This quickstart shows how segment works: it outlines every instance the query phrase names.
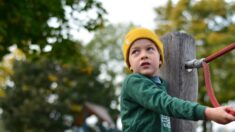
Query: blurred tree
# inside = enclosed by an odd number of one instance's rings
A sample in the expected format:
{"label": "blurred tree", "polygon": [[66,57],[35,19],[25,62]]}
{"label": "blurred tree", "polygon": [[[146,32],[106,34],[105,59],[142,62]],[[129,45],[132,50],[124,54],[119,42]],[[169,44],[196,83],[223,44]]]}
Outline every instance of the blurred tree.
{"label": "blurred tree", "polygon": [[[121,84],[124,77],[125,72],[123,71],[124,67],[124,64],[122,50],[122,45],[124,36],[123,36],[133,25],[131,24],[127,25],[121,24],[111,25],[113,24],[108,24],[108,25],[101,29],[95,31],[94,33],[95,33],[93,38],[85,47],[83,51],[84,52],[86,52],[86,54],[90,59],[90,64],[94,66],[98,66],[102,74],[99,75],[99,80],[103,82],[110,81],[111,79],[116,92],[116,96],[120,95]],[[117,111],[119,104],[118,100],[114,100],[111,108],[114,110],[113,117],[117,116]]]}
{"label": "blurred tree", "polygon": [[[117,70],[122,71],[124,66],[123,56],[122,51],[122,45],[124,36],[122,35],[124,34],[133,26],[132,24],[126,25],[120,24],[114,25],[108,24],[110,25],[105,26],[105,28],[100,29],[96,31],[95,30],[94,38],[87,44],[85,50],[83,51],[93,51],[91,52],[87,52],[87,56],[88,54],[89,58],[92,58],[91,64],[103,64],[107,67],[104,68],[109,71],[113,71]],[[119,69],[114,69],[114,67],[115,66]],[[120,66],[120,68],[117,67]]]}
{"label": "blurred tree", "polygon": [[[198,58],[203,58],[209,55],[235,41],[234,32],[235,34],[235,1],[215,0],[202,0],[198,1],[194,0],[180,0],[175,4],[170,0],[168,0],[166,6],[160,7],[155,9],[157,16],[156,22],[157,26],[156,32],[162,35],[168,32],[180,31],[181,32],[186,32],[192,35],[196,40],[197,50],[197,54]],[[235,56],[234,52],[223,56],[223,57],[212,62],[211,63],[212,81],[216,96],[220,103],[226,103],[230,100],[235,98],[234,86],[235,82],[233,69],[235,62]],[[211,105],[208,97],[206,94],[205,86],[202,71],[199,75],[199,102],[207,105]]]}
{"label": "blurred tree", "polygon": [[[4,77],[0,90],[0,99],[0,106],[3,110],[2,117],[7,128],[11,131],[61,131],[71,126],[69,119],[80,114],[74,112],[82,109],[84,101],[90,101],[110,108],[112,101],[116,99],[114,92],[112,80],[101,81],[97,78],[100,74],[99,65],[91,62],[92,58],[90,58],[86,51],[81,52],[83,48],[81,42],[73,40],[71,30],[79,30],[83,27],[89,31],[93,31],[103,26],[105,21],[104,17],[106,12],[101,3],[95,0],[90,0],[86,1],[80,0],[54,0],[48,1],[44,0],[38,1],[28,1],[24,0],[18,1],[0,0],[0,59],[2,62],[0,65],[0,81]],[[6,62],[4,58],[8,56],[9,49],[13,44],[25,57],[26,62],[16,62],[13,71],[11,68],[13,62],[18,59],[10,58]],[[8,82],[6,83],[4,78],[7,78]],[[11,64],[7,66],[4,64]]]}
{"label": "blurred tree", "polygon": [[9,52],[8,49],[10,45],[16,44],[26,55],[38,52],[42,53],[49,48],[54,46],[63,44],[65,39],[71,39],[71,34],[70,29],[77,27],[77,31],[78,30],[83,27],[90,31],[94,30],[102,26],[104,21],[104,16],[106,12],[101,3],[95,0],[86,0],[88,1],[80,0],[44,0],[36,1],[20,0],[16,1],[12,0],[0,0],[0,60],[2,60],[2,57]]}
{"label": "blurred tree", "polygon": [[102,83],[97,80],[97,77],[100,73],[98,69],[94,67],[84,68],[59,63],[55,61],[46,59],[41,59],[40,61],[34,62],[16,62],[14,69],[14,73],[11,77],[11,85],[8,85],[5,91],[6,95],[0,102],[3,112],[2,117],[7,130],[14,131],[33,131],[37,132],[48,131],[63,131],[71,127],[72,124],[76,117],[82,109],[85,101],[96,102],[94,103],[100,104],[109,108],[110,106],[110,102],[115,99],[114,92],[111,83]]}
{"label": "blurred tree", "polygon": [[11,53],[4,56],[4,57],[2,61],[1,63],[0,61],[0,72],[1,70],[0,75],[0,97],[3,97],[5,95],[4,92],[3,88],[6,86],[7,81],[9,78],[9,76],[13,74],[13,69],[14,61],[19,60],[25,60],[25,56],[23,52],[21,50],[14,46],[12,46],[11,49]]}

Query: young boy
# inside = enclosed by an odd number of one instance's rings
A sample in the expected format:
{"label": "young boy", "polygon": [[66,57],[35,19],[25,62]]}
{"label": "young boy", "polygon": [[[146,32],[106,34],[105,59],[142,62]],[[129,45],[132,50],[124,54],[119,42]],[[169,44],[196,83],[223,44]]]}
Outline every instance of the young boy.
{"label": "young boy", "polygon": [[170,120],[169,116],[189,120],[212,120],[218,123],[222,124],[226,124],[230,122],[235,120],[235,116],[228,113],[229,110],[234,112],[234,109],[230,107],[224,107],[212,108],[201,105],[196,103],[183,100],[178,98],[172,97],[168,95],[166,91],[167,85],[165,81],[161,79],[158,75],[159,68],[164,62],[164,58],[163,45],[157,35],[153,32],[147,29],[143,28],[135,28],[129,32],[125,38],[123,48],[123,53],[125,61],[128,67],[133,73],[127,76],[123,84],[121,95],[121,115],[123,127],[123,132],[135,132],[139,131],[154,132],[171,132],[171,127]]}

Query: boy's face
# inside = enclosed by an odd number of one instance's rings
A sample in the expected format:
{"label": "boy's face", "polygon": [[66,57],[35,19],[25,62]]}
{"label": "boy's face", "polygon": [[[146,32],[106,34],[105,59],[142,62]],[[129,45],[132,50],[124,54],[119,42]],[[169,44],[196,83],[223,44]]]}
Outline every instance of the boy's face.
{"label": "boy's face", "polygon": [[132,45],[129,51],[129,57],[130,69],[135,73],[139,73],[148,76],[152,76],[156,75],[157,71],[162,63],[160,59],[160,56],[158,50],[155,45],[151,40],[145,39],[138,39],[140,40],[136,40]]}

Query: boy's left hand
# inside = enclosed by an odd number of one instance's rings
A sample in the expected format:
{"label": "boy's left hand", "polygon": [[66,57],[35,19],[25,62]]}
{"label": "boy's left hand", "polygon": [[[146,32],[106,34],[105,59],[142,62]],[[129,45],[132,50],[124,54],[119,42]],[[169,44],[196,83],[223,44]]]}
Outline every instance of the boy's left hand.
{"label": "boy's left hand", "polygon": [[226,113],[227,112],[232,115],[235,116],[235,109],[234,109],[231,107],[226,107],[225,111],[226,109]]}

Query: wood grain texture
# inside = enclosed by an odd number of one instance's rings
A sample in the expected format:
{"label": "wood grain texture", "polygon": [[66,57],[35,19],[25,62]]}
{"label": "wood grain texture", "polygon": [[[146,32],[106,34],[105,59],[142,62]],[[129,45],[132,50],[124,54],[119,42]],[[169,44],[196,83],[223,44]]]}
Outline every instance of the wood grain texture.
{"label": "wood grain texture", "polygon": [[[180,98],[185,100],[196,101],[197,97],[198,89],[198,82],[197,69],[194,69],[190,72],[185,69],[185,62],[196,58],[196,50],[194,38],[189,35],[184,33],[174,32],[161,37],[161,39],[164,44],[165,58],[165,62],[163,66],[161,67],[160,76],[168,82],[168,93],[172,96]],[[171,118],[172,132],[195,132],[196,130],[196,122],[192,121],[188,121],[179,119]]]}

